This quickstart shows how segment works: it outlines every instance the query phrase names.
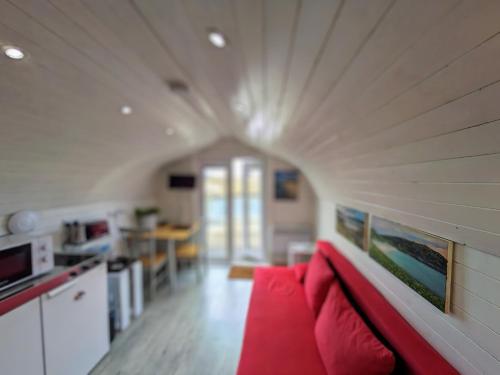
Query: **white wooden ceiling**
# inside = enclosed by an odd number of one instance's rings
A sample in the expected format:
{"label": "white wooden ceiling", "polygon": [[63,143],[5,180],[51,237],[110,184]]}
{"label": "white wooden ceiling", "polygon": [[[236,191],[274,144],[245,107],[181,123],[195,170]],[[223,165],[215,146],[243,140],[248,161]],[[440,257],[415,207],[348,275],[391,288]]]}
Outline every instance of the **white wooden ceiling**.
{"label": "white wooden ceiling", "polygon": [[[491,85],[500,79],[498,64],[500,53],[500,1],[489,0],[97,0],[0,0],[0,43],[21,46],[29,57],[19,62],[0,57],[1,208],[4,212],[24,200],[28,191],[49,203],[91,196],[93,200],[142,192],[151,173],[167,161],[202,147],[222,137],[234,137],[294,161],[325,186],[335,177],[347,189],[366,172],[374,179],[374,168],[387,168],[419,162],[463,156],[463,149],[418,142],[495,119],[496,107],[492,99],[482,107],[491,108],[491,117],[456,100],[474,100],[472,94],[497,88]],[[222,30],[230,41],[224,50],[209,45],[206,32],[210,26]],[[170,92],[166,84],[168,79],[181,79],[189,85],[189,93],[181,96]],[[134,113],[124,117],[120,112],[121,105],[131,105]],[[177,129],[174,137],[165,135],[166,128]],[[471,153],[481,153],[479,144]],[[392,170],[382,170],[389,179]],[[23,182],[27,190],[18,191]]]}

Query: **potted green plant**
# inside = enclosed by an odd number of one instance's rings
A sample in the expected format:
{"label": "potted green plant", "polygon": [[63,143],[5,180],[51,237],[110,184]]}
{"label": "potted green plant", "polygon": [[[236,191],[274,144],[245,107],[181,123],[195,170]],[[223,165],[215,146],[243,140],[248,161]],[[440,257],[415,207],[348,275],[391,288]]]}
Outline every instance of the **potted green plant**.
{"label": "potted green plant", "polygon": [[135,214],[138,224],[140,228],[154,230],[157,226],[158,220],[158,216],[160,211],[158,207],[148,207],[144,208],[138,208],[135,210]]}

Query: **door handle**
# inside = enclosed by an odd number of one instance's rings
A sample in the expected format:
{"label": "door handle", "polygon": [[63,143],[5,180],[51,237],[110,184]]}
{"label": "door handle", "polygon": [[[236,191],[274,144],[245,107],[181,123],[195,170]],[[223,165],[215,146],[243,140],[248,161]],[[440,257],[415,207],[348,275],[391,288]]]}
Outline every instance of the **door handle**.
{"label": "door handle", "polygon": [[78,301],[84,297],[86,293],[85,291],[79,291],[79,293],[78,291],[74,297],[74,301]]}
{"label": "door handle", "polygon": [[50,299],[53,298],[67,290],[73,287],[77,284],[77,280],[72,280],[52,290],[47,293],[47,297]]}

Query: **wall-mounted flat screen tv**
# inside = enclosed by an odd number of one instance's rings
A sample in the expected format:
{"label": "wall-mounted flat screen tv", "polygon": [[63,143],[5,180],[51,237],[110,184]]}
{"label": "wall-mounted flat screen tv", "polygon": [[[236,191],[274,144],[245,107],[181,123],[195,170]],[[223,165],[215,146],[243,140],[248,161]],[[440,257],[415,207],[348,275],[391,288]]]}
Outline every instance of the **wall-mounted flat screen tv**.
{"label": "wall-mounted flat screen tv", "polygon": [[169,178],[168,185],[170,189],[194,189],[196,185],[196,177],[193,175],[182,174],[179,174],[175,175],[170,175]]}

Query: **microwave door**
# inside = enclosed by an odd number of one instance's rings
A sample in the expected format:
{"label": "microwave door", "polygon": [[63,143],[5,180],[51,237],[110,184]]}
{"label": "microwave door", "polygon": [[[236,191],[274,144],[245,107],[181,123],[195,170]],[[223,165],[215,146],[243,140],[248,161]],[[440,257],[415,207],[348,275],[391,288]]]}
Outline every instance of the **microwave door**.
{"label": "microwave door", "polygon": [[33,274],[32,254],[31,243],[28,243],[0,251],[0,291],[30,278]]}

